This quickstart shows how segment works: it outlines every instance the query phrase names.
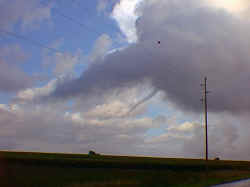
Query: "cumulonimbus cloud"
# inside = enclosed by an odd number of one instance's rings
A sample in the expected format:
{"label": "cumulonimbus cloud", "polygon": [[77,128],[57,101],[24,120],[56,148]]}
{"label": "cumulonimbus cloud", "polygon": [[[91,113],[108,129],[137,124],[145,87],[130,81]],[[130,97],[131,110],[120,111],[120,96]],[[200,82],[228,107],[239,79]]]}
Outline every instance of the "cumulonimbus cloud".
{"label": "cumulonimbus cloud", "polygon": [[130,87],[146,82],[151,85],[153,90],[163,91],[169,99],[178,105],[181,109],[196,111],[200,111],[200,103],[201,91],[200,84],[204,76],[208,76],[208,88],[214,92],[209,97],[209,109],[212,111],[227,111],[235,113],[249,111],[250,105],[250,96],[249,98],[250,87],[248,83],[250,80],[250,26],[247,20],[233,15],[228,12],[199,4],[196,0],[189,1],[188,4],[181,1],[155,0],[157,1],[147,1],[139,8],[141,15],[136,24],[137,30],[138,42],[123,50],[107,55],[102,63],[96,63],[88,68],[79,78],[59,85],[49,97],[55,98],[64,98],[73,97],[79,95],[88,97],[92,95],[100,95],[113,89]]}

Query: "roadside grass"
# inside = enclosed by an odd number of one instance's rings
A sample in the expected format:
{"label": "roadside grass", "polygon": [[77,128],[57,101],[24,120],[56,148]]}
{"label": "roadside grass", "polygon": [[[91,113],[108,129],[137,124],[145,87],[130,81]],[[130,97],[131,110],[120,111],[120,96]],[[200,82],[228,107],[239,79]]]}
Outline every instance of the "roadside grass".
{"label": "roadside grass", "polygon": [[205,163],[203,160],[187,159],[176,159],[144,157],[99,156],[78,155],[66,154],[53,154],[31,153],[22,153],[0,152],[0,186],[13,187],[101,187],[163,187],[203,187],[221,183],[228,182],[241,179],[250,178],[250,163],[239,161],[209,161],[208,166],[208,173],[206,174]]}

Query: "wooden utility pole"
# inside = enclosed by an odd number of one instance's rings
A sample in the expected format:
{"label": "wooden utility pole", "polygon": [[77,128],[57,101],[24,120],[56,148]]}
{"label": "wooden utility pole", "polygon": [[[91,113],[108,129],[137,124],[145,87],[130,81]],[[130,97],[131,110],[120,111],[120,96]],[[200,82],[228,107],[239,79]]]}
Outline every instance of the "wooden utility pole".
{"label": "wooden utility pole", "polygon": [[208,132],[207,125],[207,92],[208,94],[207,87],[207,77],[204,78],[204,83],[201,85],[204,87],[203,94],[203,99],[204,109],[204,113],[205,129],[205,158],[207,162],[208,159],[208,135],[207,130]]}

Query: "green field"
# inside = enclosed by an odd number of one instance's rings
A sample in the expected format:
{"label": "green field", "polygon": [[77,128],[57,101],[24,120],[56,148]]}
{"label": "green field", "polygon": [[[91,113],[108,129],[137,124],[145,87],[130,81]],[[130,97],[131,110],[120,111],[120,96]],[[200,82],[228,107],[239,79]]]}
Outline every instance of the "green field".
{"label": "green field", "polygon": [[168,186],[173,187],[201,187],[246,178],[250,178],[250,162],[236,161],[209,161],[206,168],[206,162],[202,160],[192,159],[180,159],[164,158],[142,157],[110,156],[92,156],[81,154],[60,154],[36,153],[0,152],[0,186],[7,187],[88,187],[116,187],[120,186],[139,187],[164,187]]}

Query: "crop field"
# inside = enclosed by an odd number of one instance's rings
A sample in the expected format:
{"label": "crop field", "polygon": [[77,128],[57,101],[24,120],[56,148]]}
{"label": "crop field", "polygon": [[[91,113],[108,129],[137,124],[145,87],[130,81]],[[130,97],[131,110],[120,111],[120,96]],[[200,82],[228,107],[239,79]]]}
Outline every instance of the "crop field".
{"label": "crop field", "polygon": [[0,152],[0,186],[9,187],[121,187],[127,186],[132,187],[186,187],[203,187],[212,185],[246,178],[250,178],[250,162],[238,161],[210,161],[206,163],[204,160],[192,159],[156,158],[150,157],[138,157],[114,156],[74,154],[34,153],[12,152]]}

